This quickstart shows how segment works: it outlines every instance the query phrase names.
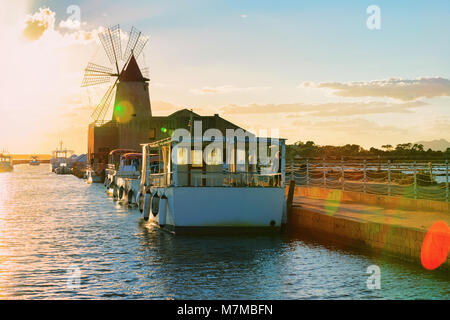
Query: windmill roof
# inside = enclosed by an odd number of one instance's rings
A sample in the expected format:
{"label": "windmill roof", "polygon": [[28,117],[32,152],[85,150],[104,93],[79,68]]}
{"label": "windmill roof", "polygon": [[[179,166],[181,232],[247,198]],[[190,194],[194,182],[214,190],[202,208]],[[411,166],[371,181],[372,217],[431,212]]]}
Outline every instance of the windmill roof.
{"label": "windmill roof", "polygon": [[127,66],[120,76],[120,81],[145,81],[148,80],[144,78],[142,74],[135,58],[132,54],[129,62]]}

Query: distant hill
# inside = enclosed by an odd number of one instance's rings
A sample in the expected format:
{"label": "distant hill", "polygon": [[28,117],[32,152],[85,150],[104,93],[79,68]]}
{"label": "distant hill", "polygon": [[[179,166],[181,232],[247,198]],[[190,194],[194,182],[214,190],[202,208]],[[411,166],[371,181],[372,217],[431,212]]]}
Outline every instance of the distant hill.
{"label": "distant hill", "polygon": [[438,150],[444,151],[448,148],[450,147],[450,142],[445,139],[438,139],[440,140],[424,141],[420,141],[415,143],[417,144],[421,144],[424,146],[424,150],[426,150],[431,149],[435,151],[440,151]]}

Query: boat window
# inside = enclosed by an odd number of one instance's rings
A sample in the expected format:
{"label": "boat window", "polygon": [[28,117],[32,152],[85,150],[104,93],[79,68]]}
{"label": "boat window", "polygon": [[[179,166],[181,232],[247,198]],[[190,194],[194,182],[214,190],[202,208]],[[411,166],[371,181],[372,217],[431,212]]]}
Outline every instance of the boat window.
{"label": "boat window", "polygon": [[237,149],[236,157],[237,167],[237,171],[243,172],[247,171],[245,169],[246,160],[245,157],[246,153],[245,150],[241,149]]}
{"label": "boat window", "polygon": [[206,163],[209,165],[218,165],[222,164],[223,160],[222,157],[222,149],[220,148],[213,148],[206,156]]}
{"label": "boat window", "polygon": [[177,147],[177,165],[187,165],[188,163],[188,149],[185,147]]}
{"label": "boat window", "polygon": [[203,165],[202,157],[203,153],[202,150],[191,150],[192,167],[202,167]]}

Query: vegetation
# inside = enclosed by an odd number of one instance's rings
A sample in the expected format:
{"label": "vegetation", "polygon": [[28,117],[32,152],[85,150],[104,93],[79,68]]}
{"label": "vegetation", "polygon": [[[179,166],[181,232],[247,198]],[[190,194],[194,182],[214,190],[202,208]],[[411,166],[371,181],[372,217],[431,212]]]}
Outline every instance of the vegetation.
{"label": "vegetation", "polygon": [[430,150],[432,149],[425,150],[422,144],[405,143],[396,145],[395,147],[389,144],[384,145],[379,149],[372,147],[367,150],[356,144],[349,144],[342,146],[333,146],[329,145],[321,146],[317,145],[312,141],[303,142],[299,141],[291,145],[286,145],[286,155],[287,159],[298,158],[340,158],[381,159],[386,159],[417,160],[444,160],[450,158],[450,147],[445,152]]}

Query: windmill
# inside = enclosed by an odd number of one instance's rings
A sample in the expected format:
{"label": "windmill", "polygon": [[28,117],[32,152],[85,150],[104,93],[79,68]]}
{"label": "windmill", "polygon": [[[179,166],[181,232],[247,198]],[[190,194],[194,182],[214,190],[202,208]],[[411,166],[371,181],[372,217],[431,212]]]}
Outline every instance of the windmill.
{"label": "windmill", "polygon": [[121,31],[119,25],[116,25],[107,29],[98,35],[111,66],[105,66],[91,62],[86,67],[81,86],[85,87],[114,82],[109,87],[97,106],[91,115],[95,123],[103,123],[114,97],[113,115],[112,120],[119,122],[128,122],[134,117],[151,116],[151,110],[148,89],[148,69],[145,70],[145,78],[138,65],[137,60],[149,39],[133,26],[129,35],[125,51],[122,55],[122,48]]}

